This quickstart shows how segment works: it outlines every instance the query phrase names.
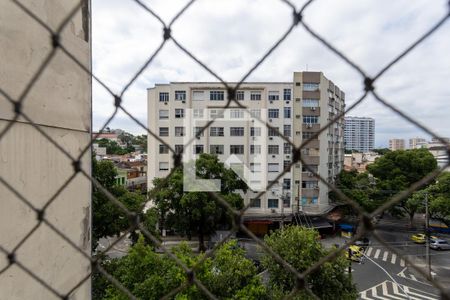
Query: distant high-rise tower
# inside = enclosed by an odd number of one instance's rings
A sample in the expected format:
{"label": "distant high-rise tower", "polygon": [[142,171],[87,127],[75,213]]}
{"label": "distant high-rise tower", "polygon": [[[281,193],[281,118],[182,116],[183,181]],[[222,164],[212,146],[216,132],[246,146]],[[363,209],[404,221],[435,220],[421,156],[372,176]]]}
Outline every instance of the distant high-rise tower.
{"label": "distant high-rise tower", "polygon": [[398,150],[402,150],[405,149],[405,140],[403,139],[390,139],[389,142],[389,149],[392,151]]}
{"label": "distant high-rise tower", "polygon": [[361,152],[368,152],[374,149],[375,133],[375,121],[373,118],[363,117],[345,117],[345,127],[344,134],[345,150],[355,150]]}

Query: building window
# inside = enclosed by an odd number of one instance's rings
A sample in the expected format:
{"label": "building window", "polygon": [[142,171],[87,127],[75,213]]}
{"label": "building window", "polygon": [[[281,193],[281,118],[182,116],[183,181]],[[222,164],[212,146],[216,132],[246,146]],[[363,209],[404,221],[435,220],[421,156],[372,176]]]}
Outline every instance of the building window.
{"label": "building window", "polygon": [[200,154],[204,152],[204,145],[194,145],[194,154]]}
{"label": "building window", "polygon": [[210,127],[210,136],[224,136],[224,127]]}
{"label": "building window", "polygon": [[274,127],[276,128],[273,128],[269,127],[268,130],[268,136],[270,137],[279,136],[279,132],[278,128]]}
{"label": "building window", "polygon": [[220,101],[224,100],[224,91],[210,91],[210,100],[213,101]]}
{"label": "building window", "polygon": [[184,151],[184,145],[180,144],[176,144],[175,146],[175,150],[174,148],[176,154],[182,154]]}
{"label": "building window", "polygon": [[303,123],[306,124],[317,124],[319,120],[319,117],[317,116],[304,115],[303,118]]}
{"label": "building window", "polygon": [[236,94],[236,100],[240,101],[245,100],[244,95],[244,91],[237,91]]}
{"label": "building window", "polygon": [[258,101],[261,100],[261,92],[259,91],[251,91],[250,94],[250,100],[254,100]]}
{"label": "building window", "polygon": [[307,98],[303,99],[302,107],[308,107],[310,108],[315,107],[319,107],[319,99],[305,99]]}
{"label": "building window", "polygon": [[303,91],[315,91],[319,89],[319,84],[317,83],[304,83],[303,86]]}
{"label": "building window", "polygon": [[230,154],[244,154],[244,145],[230,145]]}
{"label": "building window", "polygon": [[252,198],[254,199],[250,199],[250,206],[248,207],[253,208],[260,208],[261,206],[261,199],[259,198]]}
{"label": "building window", "polygon": [[182,101],[186,100],[186,91],[175,91],[175,100],[178,101]]}
{"label": "building window", "polygon": [[201,109],[194,109],[193,112],[193,118],[196,119],[200,119],[204,117],[204,110],[200,108]]}
{"label": "building window", "polygon": [[268,154],[279,154],[279,146],[277,145],[268,145]]}
{"label": "building window", "polygon": [[268,199],[268,208],[278,208],[278,199]]}
{"label": "building window", "polygon": [[283,163],[283,169],[284,169],[288,168],[291,162],[290,160],[284,160]]}
{"label": "building window", "polygon": [[269,163],[268,166],[268,172],[279,172],[279,163]]}
{"label": "building window", "polygon": [[204,100],[204,91],[193,91],[193,95],[192,100],[195,101],[200,101]]}
{"label": "building window", "polygon": [[306,165],[308,166],[302,165],[302,172],[310,172],[310,170],[316,172],[317,174],[318,170],[318,166],[316,165]]}
{"label": "building window", "polygon": [[162,171],[168,171],[169,169],[169,162],[159,162],[159,170]]}
{"label": "building window", "polygon": [[244,127],[230,127],[230,136],[244,136]]}
{"label": "building window", "polygon": [[169,152],[169,148],[168,146],[164,144],[160,144],[159,147],[159,153],[162,154],[168,154]]}
{"label": "building window", "polygon": [[250,145],[250,154],[261,154],[261,145]]}
{"label": "building window", "polygon": [[284,107],[284,118],[286,118],[290,119],[291,117],[291,108],[289,107]]}
{"label": "building window", "polygon": [[183,127],[175,127],[175,136],[179,137],[180,136],[184,136],[185,134],[185,128]]}
{"label": "building window", "polygon": [[167,127],[159,127],[159,136],[169,136],[169,128]]}
{"label": "building window", "polygon": [[315,134],[317,133],[313,132],[302,132],[302,139],[307,140],[305,139],[309,139]]}
{"label": "building window", "polygon": [[268,118],[278,118],[279,116],[279,109],[268,109]]}
{"label": "building window", "polygon": [[159,119],[169,119],[169,110],[159,110]]}
{"label": "building window", "polygon": [[261,109],[250,109],[250,113],[251,117],[258,118],[262,117],[261,116]]}
{"label": "building window", "polygon": [[242,119],[244,116],[244,111],[241,109],[231,109],[230,112],[230,118],[235,119]]}
{"label": "building window", "polygon": [[210,117],[211,119],[220,118],[224,118],[224,110],[222,109],[210,109]]}
{"label": "building window", "polygon": [[167,92],[160,92],[159,95],[159,102],[168,102],[169,100],[169,93]]}
{"label": "building window", "polygon": [[312,199],[312,204],[317,204],[318,202],[318,197],[317,196],[313,196]]}
{"label": "building window", "polygon": [[291,89],[284,89],[283,92],[284,100],[291,100]]}
{"label": "building window", "polygon": [[193,133],[195,137],[205,136],[204,135],[204,131],[202,131],[203,127],[194,127],[194,129]]}
{"label": "building window", "polygon": [[284,150],[284,154],[291,154],[292,150],[291,150],[292,148],[290,143],[284,143],[284,147],[283,145]]}
{"label": "building window", "polygon": [[184,109],[175,109],[175,118],[184,118]]}
{"label": "building window", "polygon": [[284,125],[283,132],[284,136],[286,137],[290,137],[291,135],[291,125]]}
{"label": "building window", "polygon": [[220,154],[224,154],[224,145],[210,145],[210,154],[215,154],[219,155]]}
{"label": "building window", "polygon": [[287,178],[283,179],[283,189],[288,190],[292,189],[291,188],[291,179]]}
{"label": "building window", "polygon": [[270,101],[279,100],[279,92],[277,91],[269,91],[268,94],[268,100]]}
{"label": "building window", "polygon": [[261,136],[261,127],[250,127],[250,134],[252,137],[255,136]]}
{"label": "building window", "polygon": [[313,189],[317,188],[318,186],[318,181],[302,181],[302,188]]}

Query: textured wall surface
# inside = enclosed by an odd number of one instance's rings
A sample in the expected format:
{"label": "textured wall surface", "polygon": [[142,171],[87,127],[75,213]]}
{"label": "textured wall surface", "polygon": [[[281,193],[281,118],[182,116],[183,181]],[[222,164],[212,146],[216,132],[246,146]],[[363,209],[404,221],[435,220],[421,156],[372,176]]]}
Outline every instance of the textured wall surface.
{"label": "textured wall surface", "polygon": [[[24,113],[67,152],[76,158],[90,142],[91,122],[91,77],[58,49],[40,77],[31,88],[22,105]],[[22,195],[36,208],[40,209],[74,173],[70,160],[21,116],[0,140],[0,176]],[[46,57],[53,50],[49,32],[10,1],[0,1],[0,88],[14,99],[18,99]],[[90,262],[43,223],[16,251],[16,259],[33,273],[61,294],[66,294],[84,277],[90,272]],[[89,179],[78,173],[46,210],[44,217],[86,253],[90,254],[91,185]],[[0,183],[0,246],[10,252],[38,222],[35,212],[18,199],[4,184]],[[55,299],[54,295],[16,265],[13,265],[0,276],[0,299]],[[68,22],[61,34],[61,43],[85,66],[90,69],[90,58],[89,19],[80,9]],[[54,31],[78,2],[74,0],[29,0],[21,2]],[[0,93],[0,133],[12,121],[14,114],[12,105]],[[90,284],[89,280],[74,292],[73,299],[90,299]],[[90,150],[82,157],[82,168],[90,175]],[[0,254],[0,270],[9,264],[4,254]]]}

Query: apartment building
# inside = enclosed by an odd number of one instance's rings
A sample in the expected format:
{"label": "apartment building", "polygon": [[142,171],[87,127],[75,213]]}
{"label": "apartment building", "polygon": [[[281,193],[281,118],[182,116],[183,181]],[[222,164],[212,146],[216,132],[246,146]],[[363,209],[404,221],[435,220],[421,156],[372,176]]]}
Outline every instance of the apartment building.
{"label": "apartment building", "polygon": [[405,140],[403,139],[390,139],[389,142],[389,149],[392,151],[400,150],[404,150],[405,148]]}
{"label": "apartment building", "polygon": [[374,149],[375,137],[375,121],[373,118],[363,117],[354,117],[350,116],[345,118],[344,141],[346,150],[353,150],[364,153],[369,152]]}
{"label": "apartment building", "polygon": [[427,143],[426,139],[417,137],[415,138],[410,138],[409,141],[409,149],[416,149],[425,148],[427,147]]}
{"label": "apartment building", "polygon": [[[243,83],[236,92],[236,100],[247,108],[243,109],[234,103],[226,109],[221,109],[227,102],[227,93],[222,84],[211,82],[173,82],[169,84],[156,84],[154,88],[148,89],[148,126],[158,137],[177,151],[183,152],[183,160],[195,159],[196,155],[204,152],[218,155],[219,159],[234,169],[240,170],[251,190],[244,195],[245,202],[251,205],[246,215],[258,215],[273,216],[281,214],[288,214],[301,210],[312,213],[321,213],[330,208],[327,187],[315,177],[311,170],[333,182],[343,165],[343,118],[305,145],[301,152],[305,165],[296,162],[261,198],[256,198],[257,194],[278,177],[292,160],[292,148],[283,138],[289,139],[297,147],[311,137],[332,118],[344,110],[345,94],[320,72],[294,72],[292,82],[251,82]],[[148,157],[148,187],[152,188],[152,178],[168,176],[172,167],[172,152],[156,138],[149,136],[148,143],[148,152],[153,154]],[[215,122],[200,134],[201,127],[213,118]],[[264,122],[277,129],[281,135],[276,130],[266,127]],[[191,140],[195,141],[188,146],[184,146]]]}

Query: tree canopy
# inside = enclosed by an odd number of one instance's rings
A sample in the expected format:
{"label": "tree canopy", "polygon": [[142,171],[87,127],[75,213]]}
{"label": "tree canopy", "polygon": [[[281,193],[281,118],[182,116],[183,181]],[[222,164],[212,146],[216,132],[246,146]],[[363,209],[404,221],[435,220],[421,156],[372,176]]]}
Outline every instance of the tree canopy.
{"label": "tree canopy", "polygon": [[[303,272],[330,252],[324,249],[319,241],[319,234],[316,230],[295,226],[284,227],[284,230],[278,230],[265,237],[265,241],[270,248],[299,272]],[[306,277],[307,285],[312,291],[316,295],[321,299],[356,299],[358,294],[356,288],[348,274],[344,273],[348,266],[348,262],[343,255],[339,255],[335,260],[324,263],[318,270]],[[270,298],[279,299],[283,298],[289,294],[294,288],[297,282],[296,277],[283,266],[278,263],[272,256],[266,254],[263,259],[263,266],[268,269],[269,279],[268,291]],[[302,290],[293,299],[308,299],[313,298],[306,291]]]}
{"label": "tree canopy", "polygon": [[[213,197],[207,192],[185,192],[183,189],[183,171],[182,167],[178,167],[167,178],[156,178],[153,182],[154,187],[149,193],[150,198],[153,200],[160,214],[161,225],[167,228],[173,227],[178,232],[189,237],[196,233],[199,240],[199,249],[205,250],[204,239],[205,235],[212,234],[221,226],[229,226],[230,221],[229,211]],[[237,192],[237,190],[247,191],[247,185],[232,170],[225,167],[223,163],[218,160],[217,156],[208,154],[201,154],[199,158],[195,161],[196,173],[198,178],[207,179],[220,179],[221,183],[221,190],[219,193],[224,200],[234,208],[239,209],[243,207],[243,199]]]}

